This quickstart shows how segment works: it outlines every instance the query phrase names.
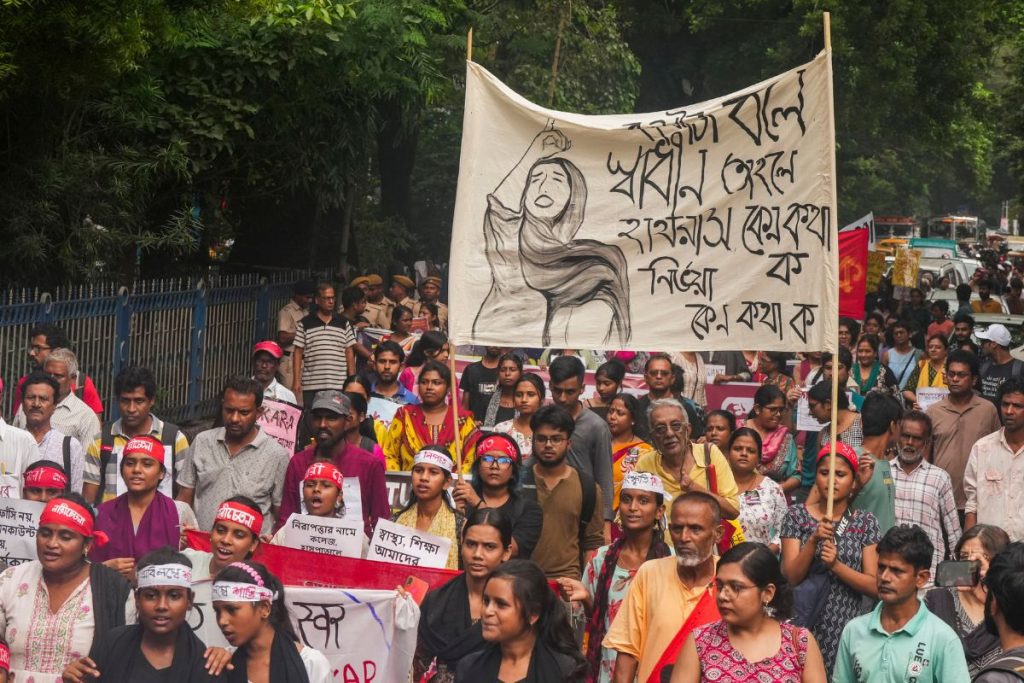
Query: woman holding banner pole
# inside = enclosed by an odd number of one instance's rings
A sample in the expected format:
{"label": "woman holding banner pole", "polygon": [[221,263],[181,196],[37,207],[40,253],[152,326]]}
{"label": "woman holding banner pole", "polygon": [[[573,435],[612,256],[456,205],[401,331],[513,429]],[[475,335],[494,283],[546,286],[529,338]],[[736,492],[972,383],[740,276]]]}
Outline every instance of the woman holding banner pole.
{"label": "woman holding banner pole", "polygon": [[413,665],[413,680],[434,683],[453,683],[457,664],[462,658],[486,645],[481,628],[483,593],[484,585],[490,573],[510,558],[513,535],[511,520],[498,508],[477,508],[470,513],[462,532],[461,559],[466,571],[443,586],[428,593],[422,604],[416,654]]}

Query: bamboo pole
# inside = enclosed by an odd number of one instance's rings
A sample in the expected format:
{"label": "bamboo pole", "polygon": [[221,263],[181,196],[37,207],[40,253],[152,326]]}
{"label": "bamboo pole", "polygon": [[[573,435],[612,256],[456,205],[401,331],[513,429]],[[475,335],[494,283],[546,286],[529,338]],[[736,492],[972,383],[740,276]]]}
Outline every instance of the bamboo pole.
{"label": "bamboo pole", "polygon": [[462,478],[463,464],[462,441],[458,417],[459,408],[458,391],[458,383],[456,380],[456,367],[455,350],[449,338],[449,365],[451,376],[451,384],[450,388],[451,394],[452,421],[453,425],[454,439],[453,444],[455,453],[456,467],[456,476],[460,481]]}
{"label": "bamboo pole", "polygon": [[473,41],[473,29],[474,28],[470,27],[467,36],[467,61],[472,61]]}
{"label": "bamboo pole", "polygon": [[[839,374],[838,370],[839,358],[839,346],[838,337],[836,334],[833,338],[833,364],[831,394],[831,411],[828,488],[825,517],[831,520],[833,516],[838,411]],[[824,40],[827,63],[827,77],[830,139],[832,143],[830,158],[831,168],[831,183],[833,202],[837,199],[836,163],[834,142],[835,138],[835,125],[831,44],[830,13],[826,11],[823,15]],[[830,231],[833,235],[837,234],[837,206],[832,206]],[[832,258],[838,258],[838,254],[833,254]]]}

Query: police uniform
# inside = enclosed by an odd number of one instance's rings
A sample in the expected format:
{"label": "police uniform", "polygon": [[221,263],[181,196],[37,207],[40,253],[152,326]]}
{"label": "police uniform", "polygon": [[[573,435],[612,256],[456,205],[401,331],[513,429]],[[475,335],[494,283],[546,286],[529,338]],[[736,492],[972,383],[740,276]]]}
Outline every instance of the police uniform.
{"label": "police uniform", "polygon": [[[278,313],[278,331],[295,334],[298,322],[307,315],[308,311],[299,306],[294,300],[290,300]],[[286,387],[291,388],[293,379],[292,364],[292,344],[282,345],[284,354],[279,366],[278,373],[281,383]]]}

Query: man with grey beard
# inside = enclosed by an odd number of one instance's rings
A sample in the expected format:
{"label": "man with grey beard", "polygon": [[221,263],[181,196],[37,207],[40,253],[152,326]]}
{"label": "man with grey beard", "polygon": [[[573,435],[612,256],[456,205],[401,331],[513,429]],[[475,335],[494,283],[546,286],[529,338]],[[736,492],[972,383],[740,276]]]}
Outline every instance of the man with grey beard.
{"label": "man with grey beard", "polygon": [[677,556],[647,561],[640,566],[623,603],[602,643],[604,647],[618,651],[612,680],[616,683],[631,683],[635,680],[648,681],[654,673],[654,680],[660,680],[661,670],[673,664],[691,629],[719,618],[711,588],[716,575],[716,562],[713,551],[722,533],[721,527],[722,513],[717,498],[705,492],[691,491],[681,495],[674,500],[671,508],[669,530]]}
{"label": "man with grey beard", "polygon": [[946,471],[928,462],[924,457],[931,451],[933,426],[929,415],[919,411],[909,411],[903,416],[899,430],[897,457],[891,461],[893,479],[895,486],[895,516],[897,525],[917,525],[925,531],[934,547],[931,575],[927,585],[931,587],[937,563],[952,556],[953,550],[962,534],[951,479]]}

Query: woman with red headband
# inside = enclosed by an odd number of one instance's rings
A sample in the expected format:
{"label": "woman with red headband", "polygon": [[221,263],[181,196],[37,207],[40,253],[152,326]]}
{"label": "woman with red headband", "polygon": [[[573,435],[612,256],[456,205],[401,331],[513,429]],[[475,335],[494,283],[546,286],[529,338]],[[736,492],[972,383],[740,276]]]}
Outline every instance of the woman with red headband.
{"label": "woman with red headband", "polygon": [[466,517],[476,509],[491,508],[499,510],[512,522],[512,534],[511,557],[529,558],[541,534],[543,522],[543,513],[537,501],[523,496],[519,489],[520,473],[522,466],[522,455],[516,442],[510,435],[497,433],[484,433],[477,445],[477,457],[472,466],[472,485],[464,479],[456,480],[453,490],[453,498]]}
{"label": "woman with red headband", "polygon": [[89,558],[94,562],[102,562],[118,572],[133,581],[136,562],[151,551],[165,546],[178,547],[181,527],[198,525],[195,514],[186,503],[175,501],[157,490],[167,473],[164,463],[165,448],[158,439],[145,435],[131,438],[124,447],[120,461],[121,475],[126,491],[115,498],[98,505],[96,527],[110,538],[108,545],[93,547]]}
{"label": "woman with red headband", "polygon": [[67,492],[70,479],[61,464],[46,459],[37,461],[26,467],[23,477],[22,499],[45,503]]}
{"label": "woman with red headband", "polygon": [[[304,475],[302,485],[303,507],[305,514],[316,517],[342,518],[345,513],[343,494],[344,477],[340,470],[330,461],[317,461],[309,466]],[[273,537],[263,537],[263,541],[278,545],[283,545],[291,518],[302,513],[292,513]],[[363,550],[364,557],[368,544],[366,534],[362,532]]]}
{"label": "woman with red headband", "polygon": [[136,612],[129,582],[116,572],[100,564],[90,564],[86,557],[94,544],[105,544],[108,539],[104,533],[94,530],[94,516],[83,497],[74,493],[67,493],[48,502],[41,515],[36,538],[37,559],[9,568],[0,575],[0,633],[10,645],[11,670],[19,681],[56,681],[69,663],[91,652],[97,635],[135,621]]}
{"label": "woman with red headband", "polygon": [[817,503],[792,505],[789,509],[782,525],[782,571],[789,583],[794,586],[795,624],[809,629],[819,644],[827,672],[833,670],[841,634],[847,622],[861,613],[862,596],[876,597],[877,544],[881,537],[878,522],[870,512],[849,508],[859,461],[856,451],[846,443],[838,442],[836,448],[833,516],[826,517],[829,471],[829,446],[822,448],[817,455],[816,485],[819,495]]}

